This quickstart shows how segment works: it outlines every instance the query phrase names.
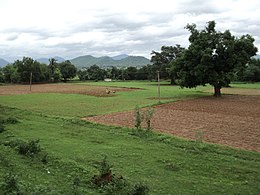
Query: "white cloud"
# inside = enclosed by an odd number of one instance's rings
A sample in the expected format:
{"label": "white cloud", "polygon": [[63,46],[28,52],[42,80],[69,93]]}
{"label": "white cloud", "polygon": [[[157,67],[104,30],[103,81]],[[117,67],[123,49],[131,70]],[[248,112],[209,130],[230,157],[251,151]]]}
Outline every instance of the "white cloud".
{"label": "white cloud", "polygon": [[228,29],[237,36],[249,33],[256,39],[255,44],[260,50],[260,24],[258,21],[260,17],[260,2],[255,0],[212,0],[208,1],[202,0],[129,0],[97,0],[93,1],[79,0],[0,0],[0,58],[12,60],[22,56],[30,56],[35,58],[42,57],[56,56],[58,55],[69,59],[81,55],[91,54],[96,56],[109,55],[115,55],[123,53],[134,55],[142,55],[149,57],[152,50],[159,50],[162,45],[171,45],[180,44],[187,47],[189,33],[184,28],[188,22],[197,24],[198,28],[203,28],[209,20],[215,20],[217,24],[216,29],[222,31]]}

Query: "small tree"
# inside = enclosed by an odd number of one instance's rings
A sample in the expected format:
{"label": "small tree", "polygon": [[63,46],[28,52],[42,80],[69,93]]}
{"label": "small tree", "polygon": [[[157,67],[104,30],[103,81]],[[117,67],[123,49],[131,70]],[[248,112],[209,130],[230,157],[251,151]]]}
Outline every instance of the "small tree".
{"label": "small tree", "polygon": [[189,25],[189,23],[186,27],[190,32],[191,34],[189,38],[190,45],[180,58],[177,58],[172,64],[171,72],[177,73],[177,75],[180,80],[180,85],[183,87],[187,87],[191,88],[200,85],[211,84],[214,88],[214,96],[221,96],[221,88],[228,85],[229,83],[235,67],[243,67],[249,62],[250,58],[256,54],[257,50],[253,43],[255,39],[249,35],[244,35],[239,38],[237,38],[231,34],[229,30],[221,32],[215,30],[215,21],[209,21],[207,26],[202,30],[197,30],[195,24]]}
{"label": "small tree", "polygon": [[151,124],[151,120],[153,116],[154,112],[154,111],[150,106],[146,111],[145,115],[145,119],[147,127],[147,130],[151,130],[152,129]]}
{"label": "small tree", "polygon": [[139,106],[136,106],[135,111],[135,127],[138,129],[142,128],[141,127],[142,118],[141,113]]}

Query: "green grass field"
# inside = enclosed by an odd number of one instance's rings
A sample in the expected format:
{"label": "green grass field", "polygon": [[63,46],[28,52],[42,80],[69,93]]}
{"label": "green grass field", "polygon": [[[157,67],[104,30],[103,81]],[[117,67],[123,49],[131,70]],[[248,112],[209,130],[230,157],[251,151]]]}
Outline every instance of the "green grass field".
{"label": "green grass field", "polygon": [[[113,82],[109,83],[99,82],[92,83],[77,83],[81,84],[104,85],[127,87],[137,87],[145,89],[143,90],[128,92],[120,92],[117,96],[104,98],[72,94],[35,94],[8,96],[0,96],[0,118],[6,129],[0,135],[0,194],[6,193],[7,188],[28,194],[129,194],[134,185],[140,182],[149,187],[149,194],[259,194],[260,190],[260,153],[234,149],[226,147],[179,139],[169,135],[139,132],[132,129],[93,124],[79,120],[80,117],[132,109],[137,105],[142,106],[157,104],[157,100],[146,99],[156,97],[156,84],[148,82]],[[123,177],[127,183],[118,188],[114,186],[106,186],[102,188],[98,188],[91,183],[91,178],[99,172],[96,166],[102,159],[105,154],[112,165],[112,172]],[[193,98],[210,94],[205,94],[201,92],[205,88],[189,89],[180,89],[176,86],[162,85],[162,93],[163,103],[184,98]],[[30,157],[19,154],[17,147],[14,143],[20,143],[16,140],[28,141],[38,139],[42,150],[39,154]],[[48,154],[47,162],[43,161],[44,154]],[[13,118],[17,119],[18,123],[12,124]]]}
{"label": "green grass field", "polygon": [[[150,82],[110,82],[112,83],[104,82],[86,82],[77,84],[90,85],[99,85],[125,87],[135,87],[144,89],[128,92],[119,92],[115,94],[118,96],[110,97],[97,97],[74,94],[59,94],[55,93],[43,94],[30,94],[7,96],[0,96],[0,100],[1,104],[22,109],[24,109],[51,115],[71,117],[81,117],[97,115],[121,111],[134,109],[136,105],[145,106],[153,105],[158,103],[157,96],[157,88],[156,83]],[[191,98],[208,95],[200,90],[205,88],[195,89],[182,89],[178,86],[162,85],[161,90],[162,103],[173,101],[184,98]]]}

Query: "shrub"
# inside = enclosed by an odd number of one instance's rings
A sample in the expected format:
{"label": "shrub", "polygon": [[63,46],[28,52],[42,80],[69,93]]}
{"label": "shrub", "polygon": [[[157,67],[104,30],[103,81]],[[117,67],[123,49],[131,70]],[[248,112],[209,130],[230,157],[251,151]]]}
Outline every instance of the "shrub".
{"label": "shrub", "polygon": [[108,183],[112,182],[112,169],[111,171],[112,166],[109,163],[107,159],[107,155],[106,157],[105,155],[101,162],[96,165],[97,170],[98,168],[99,174],[100,175],[95,175],[93,178],[95,184],[98,186],[106,185]]}
{"label": "shrub", "polygon": [[145,117],[147,128],[147,130],[151,130],[152,129],[151,126],[151,120],[153,116],[154,112],[154,111],[150,106],[146,111]]}
{"label": "shrub", "polygon": [[32,156],[40,152],[41,150],[39,143],[39,139],[37,140],[32,140],[28,142],[19,143],[21,144],[19,145],[18,146],[18,153],[22,155],[31,156]]}
{"label": "shrub", "polygon": [[140,108],[137,106],[136,105],[135,112],[135,127],[138,129],[142,128],[141,127],[141,122],[142,120]]}
{"label": "shrub", "polygon": [[131,191],[127,194],[131,195],[144,195],[148,194],[149,190],[148,186],[142,183],[139,183],[135,184]]}
{"label": "shrub", "polygon": [[20,189],[19,187],[17,175],[15,175],[12,173],[7,173],[9,174],[5,175],[3,184],[1,185],[1,189],[3,190],[5,194],[20,194]]}
{"label": "shrub", "polygon": [[123,189],[125,192],[124,188],[126,187],[126,182],[123,178],[122,176],[117,176],[114,174],[112,174],[112,169],[111,171],[112,166],[110,164],[107,159],[107,156],[104,156],[104,157],[100,163],[98,163],[96,167],[99,171],[99,175],[94,175],[92,179],[92,181],[98,189],[102,192],[106,194],[115,194],[115,192],[118,192]]}

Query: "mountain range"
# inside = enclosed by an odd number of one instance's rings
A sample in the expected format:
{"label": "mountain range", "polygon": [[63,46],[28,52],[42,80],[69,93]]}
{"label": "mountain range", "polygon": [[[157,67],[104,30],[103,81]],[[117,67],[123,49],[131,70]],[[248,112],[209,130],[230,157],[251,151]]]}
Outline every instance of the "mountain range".
{"label": "mountain range", "polygon": [[[38,62],[46,64],[49,64],[49,58],[40,58],[36,59]],[[56,62],[59,63],[65,61],[65,59],[61,57],[57,56],[56,56],[52,58],[54,58],[58,61]]]}
{"label": "mountain range", "polygon": [[0,59],[0,67],[6,66],[9,62],[1,58]]}
{"label": "mountain range", "polygon": [[[115,66],[118,67],[126,67],[130,66],[141,67],[150,63],[150,62],[147,58],[140,56],[129,56],[125,54],[115,56],[111,57],[107,56],[99,57],[95,57],[90,55],[80,56],[69,60],[78,68],[87,67],[89,67],[93,65],[97,65],[101,67]],[[37,61],[41,63],[48,64],[49,64],[49,58],[38,58]],[[9,62],[1,58],[0,59],[0,67],[2,67],[8,64]],[[53,57],[56,59],[58,63],[65,61],[66,59],[63,58],[58,56]]]}
{"label": "mountain range", "polygon": [[[115,56],[111,57],[107,56],[99,57],[94,57],[90,55],[81,56],[74,58],[70,60],[77,68],[88,67],[89,67],[95,64],[101,67],[115,66],[118,67],[127,67],[131,66],[140,67],[144,66],[150,63],[149,59],[146,58],[141,56],[129,56],[125,54]],[[39,59],[35,59],[41,63],[49,64],[49,58],[37,58]],[[3,67],[10,63],[9,62],[2,58],[0,58],[0,67]],[[59,63],[66,60],[65,59],[61,57],[57,56],[53,57],[56,59],[58,63]],[[260,60],[260,55],[258,54],[253,57]]]}
{"label": "mountain range", "polygon": [[107,56],[99,57],[94,57],[90,55],[81,56],[73,59],[71,59],[72,64],[79,68],[85,67],[89,67],[95,64],[101,67],[115,66],[118,67],[127,67],[131,66],[140,67],[144,66],[150,63],[150,62],[147,58],[140,56],[129,56],[125,54],[121,54],[123,55],[120,55],[112,57]]}

